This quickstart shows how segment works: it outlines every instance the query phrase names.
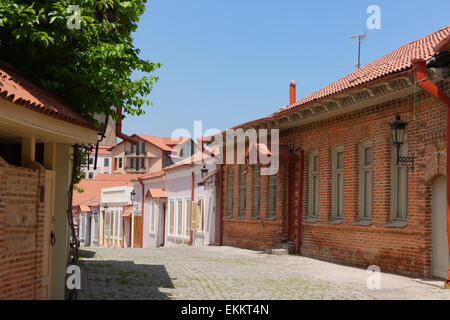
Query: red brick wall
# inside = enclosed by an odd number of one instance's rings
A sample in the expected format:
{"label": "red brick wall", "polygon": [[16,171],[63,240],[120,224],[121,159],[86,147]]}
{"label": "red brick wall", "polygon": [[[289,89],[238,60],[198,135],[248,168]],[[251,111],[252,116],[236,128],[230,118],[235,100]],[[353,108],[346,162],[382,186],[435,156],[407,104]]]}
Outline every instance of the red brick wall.
{"label": "red brick wall", "polygon": [[40,200],[40,186],[45,184],[45,170],[21,168],[7,164],[0,158],[0,190],[1,194],[0,201],[0,299],[42,299],[42,272],[43,250],[43,234],[45,206]]}
{"label": "red brick wall", "polygon": [[[423,276],[429,276],[431,272],[431,184],[436,175],[445,174],[446,162],[446,106],[427,94],[422,92],[416,95],[416,120],[413,120],[413,96],[402,98],[347,114],[285,130],[280,131],[280,143],[288,145],[294,150],[300,147],[304,152],[301,243],[301,254],[336,262],[365,267],[374,264],[379,266],[384,271]],[[224,219],[223,228],[223,244],[260,250],[285,240],[287,236],[286,224],[287,216],[287,162],[281,166],[278,176],[277,195],[277,215],[274,221],[265,221],[266,205],[267,177],[261,177],[261,217],[257,220],[250,220],[251,211],[247,211],[247,217],[243,220],[237,218],[238,178],[235,169],[234,208],[233,219]],[[403,119],[410,122],[407,129],[409,155],[415,154],[415,172],[408,171],[408,202],[406,227],[388,227],[391,211],[391,136],[388,122],[392,121],[398,111]],[[368,226],[354,225],[358,212],[358,168],[360,142],[371,138],[374,152],[373,177],[372,224]],[[331,148],[338,144],[344,145],[344,207],[343,222],[339,224],[332,224],[328,222],[331,215]],[[309,152],[315,149],[319,151],[319,210],[317,222],[305,222],[308,210],[308,186]],[[251,210],[251,194],[247,194],[247,210]],[[251,170],[247,180],[247,189],[251,190]],[[223,180],[224,202],[226,202],[226,179]],[[296,177],[296,187],[298,191],[298,167]]]}

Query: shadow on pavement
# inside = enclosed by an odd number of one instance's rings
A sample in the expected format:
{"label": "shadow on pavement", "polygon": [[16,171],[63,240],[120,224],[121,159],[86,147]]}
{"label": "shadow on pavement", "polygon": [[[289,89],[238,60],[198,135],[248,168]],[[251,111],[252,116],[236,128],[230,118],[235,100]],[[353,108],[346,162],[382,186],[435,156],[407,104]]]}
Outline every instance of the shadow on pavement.
{"label": "shadow on pavement", "polygon": [[99,300],[170,300],[170,295],[160,290],[162,288],[174,288],[172,281],[164,265],[142,264],[136,264],[132,261],[104,260],[81,260],[80,264],[82,276],[82,286],[78,296],[78,300],[88,300],[92,299]]}

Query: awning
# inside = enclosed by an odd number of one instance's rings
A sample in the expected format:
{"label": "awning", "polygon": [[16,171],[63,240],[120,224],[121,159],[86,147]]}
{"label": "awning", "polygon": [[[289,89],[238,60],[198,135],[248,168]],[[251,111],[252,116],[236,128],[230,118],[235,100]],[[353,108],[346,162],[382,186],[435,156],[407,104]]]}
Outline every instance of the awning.
{"label": "awning", "polygon": [[165,191],[161,189],[149,189],[146,195],[146,199],[149,200],[153,199],[154,198],[167,198],[167,195]]}
{"label": "awning", "polygon": [[83,212],[90,212],[91,210],[91,208],[90,207],[85,205],[81,205],[80,207],[80,211]]}
{"label": "awning", "polygon": [[203,178],[198,182],[198,185],[202,185],[204,184],[211,178],[215,175],[216,175],[218,171],[216,170],[213,171]]}
{"label": "awning", "polygon": [[133,211],[133,207],[131,206],[130,206],[126,208],[123,213],[122,217],[123,217],[127,218],[132,216]]}

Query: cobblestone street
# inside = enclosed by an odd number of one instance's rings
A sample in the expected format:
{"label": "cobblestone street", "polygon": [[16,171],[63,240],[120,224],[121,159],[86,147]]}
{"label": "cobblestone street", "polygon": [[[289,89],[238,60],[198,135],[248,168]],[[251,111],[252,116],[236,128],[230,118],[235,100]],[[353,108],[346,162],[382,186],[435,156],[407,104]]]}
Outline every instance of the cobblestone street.
{"label": "cobblestone street", "polygon": [[[251,299],[446,299],[450,300],[450,291],[412,278],[389,274],[381,274],[381,290],[370,290],[366,287],[369,275],[366,270],[339,265],[299,256],[286,256],[269,255],[253,251],[228,247],[197,247],[181,246],[149,249],[82,248],[81,255],[82,288],[79,294],[79,299],[220,299],[230,300]],[[441,280],[433,284],[443,284]]]}

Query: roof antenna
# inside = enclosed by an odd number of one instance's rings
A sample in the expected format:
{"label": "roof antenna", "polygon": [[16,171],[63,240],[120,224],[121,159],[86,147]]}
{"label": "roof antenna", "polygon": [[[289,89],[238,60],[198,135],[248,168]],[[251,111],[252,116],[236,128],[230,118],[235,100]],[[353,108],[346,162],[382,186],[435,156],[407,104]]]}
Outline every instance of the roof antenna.
{"label": "roof antenna", "polygon": [[367,36],[365,32],[363,33],[365,34],[360,34],[350,37],[350,39],[358,39],[358,62],[355,66],[358,70],[361,66],[360,60],[361,54],[361,42],[366,39],[367,39]]}

